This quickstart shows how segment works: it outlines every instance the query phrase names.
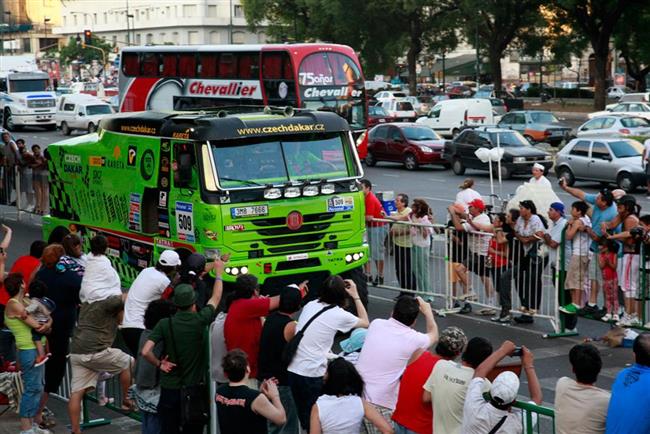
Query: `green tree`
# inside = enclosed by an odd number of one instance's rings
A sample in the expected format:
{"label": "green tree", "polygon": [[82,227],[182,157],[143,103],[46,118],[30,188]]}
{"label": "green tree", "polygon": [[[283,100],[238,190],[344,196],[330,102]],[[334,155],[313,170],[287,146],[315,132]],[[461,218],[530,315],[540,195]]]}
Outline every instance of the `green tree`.
{"label": "green tree", "polygon": [[610,48],[610,43],[614,30],[622,15],[628,8],[641,4],[646,0],[553,0],[552,5],[554,16],[550,25],[561,26],[569,26],[573,31],[572,35],[575,40],[587,39],[594,53],[594,80],[595,88],[594,109],[601,110],[605,109],[606,96],[606,74]]}
{"label": "green tree", "polygon": [[501,60],[506,50],[515,42],[520,42],[528,36],[539,22],[541,0],[461,0],[461,13],[464,23],[463,32],[468,42],[483,51],[488,57],[489,67],[495,90],[500,90],[502,85],[502,79]]}
{"label": "green tree", "polygon": [[650,71],[650,5],[645,5],[642,9],[632,8],[625,11],[621,19],[615,29],[614,39],[616,48],[625,62],[628,75],[636,80],[636,90],[641,91],[646,91],[646,78]]}
{"label": "green tree", "polygon": [[[86,63],[90,63],[92,60],[96,60],[101,63],[105,61],[102,52],[98,49],[87,47],[84,48],[81,43],[83,40],[77,41],[76,37],[70,37],[67,45],[61,48],[60,53],[60,59],[65,65],[75,60],[80,60]],[[107,56],[113,49],[112,45],[108,43],[105,40],[92,36],[90,45],[102,49]]]}

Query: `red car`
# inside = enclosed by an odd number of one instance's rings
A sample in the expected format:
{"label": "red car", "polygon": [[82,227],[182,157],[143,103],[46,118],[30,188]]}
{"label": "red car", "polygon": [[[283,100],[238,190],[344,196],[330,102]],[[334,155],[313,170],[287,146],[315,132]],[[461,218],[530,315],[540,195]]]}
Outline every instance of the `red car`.
{"label": "red car", "polygon": [[368,131],[367,155],[365,157],[366,164],[371,167],[380,161],[401,162],[409,170],[416,170],[420,165],[439,164],[449,169],[450,165],[442,156],[445,141],[429,127],[412,123],[401,122],[376,126]]}
{"label": "red car", "polygon": [[375,105],[368,107],[368,128],[372,128],[374,126],[378,124],[390,122],[392,121],[392,119],[383,107]]}

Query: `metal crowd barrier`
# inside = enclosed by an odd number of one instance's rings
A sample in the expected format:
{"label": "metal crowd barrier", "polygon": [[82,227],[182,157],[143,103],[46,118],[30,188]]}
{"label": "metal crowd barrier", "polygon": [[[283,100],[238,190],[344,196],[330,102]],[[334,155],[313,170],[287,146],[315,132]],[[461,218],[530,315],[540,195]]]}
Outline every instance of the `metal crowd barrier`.
{"label": "metal crowd barrier", "polygon": [[49,183],[46,181],[41,181],[40,178],[34,178],[32,169],[17,166],[11,167],[0,166],[0,205],[4,205],[10,207],[15,207],[10,211],[5,210],[2,212],[3,216],[15,213],[15,219],[20,220],[25,216],[31,217],[36,216],[40,200],[40,205],[43,209],[43,214],[47,213],[49,209]]}
{"label": "metal crowd barrier", "polygon": [[[522,411],[522,430],[523,434],[543,434],[555,434],[555,418],[554,409],[525,402],[516,401],[512,406]],[[535,424],[533,424],[533,415],[537,415],[537,420]]]}

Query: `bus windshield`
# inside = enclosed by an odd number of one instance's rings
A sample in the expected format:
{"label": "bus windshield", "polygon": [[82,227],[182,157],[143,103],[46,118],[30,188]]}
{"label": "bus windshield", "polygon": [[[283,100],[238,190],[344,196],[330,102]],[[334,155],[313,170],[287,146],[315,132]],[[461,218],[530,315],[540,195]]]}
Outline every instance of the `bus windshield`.
{"label": "bus windshield", "polygon": [[246,140],[243,144],[236,144],[226,146],[211,144],[220,186],[224,188],[230,188],[276,184],[284,184],[290,181],[298,181],[345,178],[352,175],[352,170],[346,159],[343,136],[337,132],[323,136],[292,136],[281,139],[262,141],[255,139]]}

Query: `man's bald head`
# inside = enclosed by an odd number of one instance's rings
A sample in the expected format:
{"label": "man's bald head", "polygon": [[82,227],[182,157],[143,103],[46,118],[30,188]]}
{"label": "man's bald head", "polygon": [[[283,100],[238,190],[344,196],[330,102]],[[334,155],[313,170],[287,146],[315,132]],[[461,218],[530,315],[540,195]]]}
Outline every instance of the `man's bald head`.
{"label": "man's bald head", "polygon": [[643,333],[636,337],[633,346],[633,351],[635,355],[635,359],[636,363],[641,365],[650,367],[650,333]]}

